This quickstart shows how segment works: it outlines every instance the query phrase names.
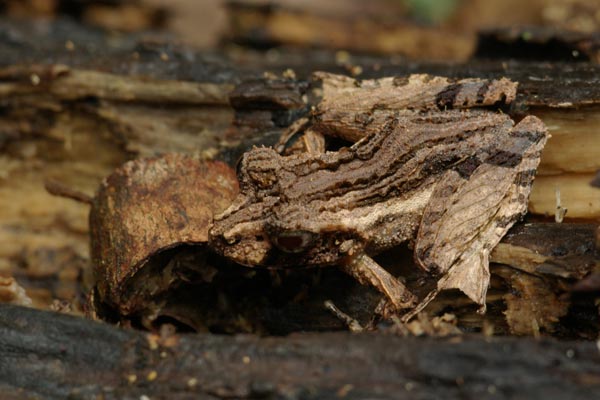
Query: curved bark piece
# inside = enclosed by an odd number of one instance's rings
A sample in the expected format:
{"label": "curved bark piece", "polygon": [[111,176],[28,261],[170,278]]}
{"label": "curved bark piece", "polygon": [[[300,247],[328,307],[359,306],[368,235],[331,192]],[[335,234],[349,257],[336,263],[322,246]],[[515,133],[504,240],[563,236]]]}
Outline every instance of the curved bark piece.
{"label": "curved bark piece", "polygon": [[[238,184],[232,169],[222,162],[205,162],[193,156],[178,154],[167,154],[166,156],[129,161],[104,180],[93,201],[90,216],[91,254],[96,276],[99,295],[102,300],[119,308],[126,315],[138,307],[143,307],[143,299],[139,298],[138,292],[147,290],[143,286],[127,290],[130,281],[154,254],[181,244],[204,244],[208,238],[208,230],[214,215],[228,206],[238,191]],[[167,285],[171,282],[153,282],[159,285]],[[158,277],[169,274],[161,270]]]}

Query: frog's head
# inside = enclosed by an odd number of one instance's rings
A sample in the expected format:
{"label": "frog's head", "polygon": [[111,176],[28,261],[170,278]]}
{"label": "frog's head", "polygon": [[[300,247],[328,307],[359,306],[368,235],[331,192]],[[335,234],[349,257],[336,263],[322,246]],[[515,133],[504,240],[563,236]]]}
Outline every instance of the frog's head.
{"label": "frog's head", "polygon": [[264,199],[264,201],[257,202],[242,193],[227,210],[216,216],[209,233],[209,244],[214,251],[240,264],[250,266],[265,264],[267,256],[272,246],[265,232],[266,222],[269,216],[270,208],[277,199],[272,197]]}
{"label": "frog's head", "polygon": [[255,148],[245,154],[240,162],[238,176],[240,183],[241,193],[230,207],[221,214],[216,216],[209,234],[210,246],[218,253],[240,264],[249,266],[262,265],[270,267],[305,266],[331,264],[338,262],[341,256],[337,248],[346,238],[348,231],[323,221],[318,208],[305,203],[302,197],[298,198],[289,195],[282,187],[289,189],[293,186],[283,184],[286,170],[282,167],[282,158],[274,150],[267,148]]}
{"label": "frog's head", "polygon": [[210,246],[218,253],[240,264],[250,266],[260,265],[272,267],[282,267],[294,265],[311,264],[308,255],[314,253],[314,248],[320,240],[317,233],[299,229],[286,229],[273,223],[273,216],[271,211],[261,213],[271,209],[263,203],[261,204],[247,204],[235,211],[230,209],[217,216],[209,233]]}
{"label": "frog's head", "polygon": [[337,224],[324,220],[314,208],[307,204],[290,203],[286,202],[275,206],[271,215],[265,222],[265,229],[269,241],[272,246],[270,253],[270,263],[276,265],[301,265],[306,266],[334,264],[347,255],[339,246],[345,242],[350,243],[355,234],[351,231],[342,228]]}
{"label": "frog's head", "polygon": [[316,232],[305,229],[295,228],[288,230],[268,230],[269,234],[269,241],[273,247],[270,251],[269,264],[275,266],[313,266],[337,264],[343,259],[355,252],[357,253],[363,249],[361,243],[352,233],[334,230]]}
{"label": "frog's head", "polygon": [[[272,197],[265,198],[260,202],[250,202],[241,195],[234,204],[222,214],[216,217],[209,234],[210,245],[218,253],[240,264],[248,266],[264,266],[278,268],[334,264],[343,256],[338,249],[340,244],[348,239],[335,229],[324,231],[308,216],[297,215],[288,207],[284,207],[287,214],[281,215],[277,206],[278,198]],[[298,212],[304,211],[299,207]]]}
{"label": "frog's head", "polygon": [[216,215],[212,227],[209,232],[209,244],[218,253],[240,264],[249,266],[265,264],[269,251],[273,246],[269,241],[265,230],[266,224],[272,209],[278,200],[278,183],[277,174],[280,156],[271,148],[261,147],[255,147],[243,155],[238,164],[238,177],[241,192],[231,205],[219,215]]}

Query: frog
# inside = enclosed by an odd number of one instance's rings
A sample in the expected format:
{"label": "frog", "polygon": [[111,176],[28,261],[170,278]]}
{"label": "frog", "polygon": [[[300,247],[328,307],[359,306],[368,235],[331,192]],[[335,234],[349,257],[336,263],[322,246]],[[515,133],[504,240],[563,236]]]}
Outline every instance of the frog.
{"label": "frog", "polygon": [[[504,91],[498,88],[498,81],[470,80],[449,82],[441,78],[419,75],[376,85],[371,82],[363,86],[371,92],[371,102],[354,109],[346,104],[336,110],[330,96],[313,110],[312,122],[295,125],[343,137],[349,131],[356,143],[331,151],[313,151],[283,155],[271,147],[254,147],[243,155],[238,170],[240,193],[230,206],[215,218],[209,233],[209,244],[217,253],[241,265],[277,269],[316,267],[336,267],[382,293],[385,302],[379,309],[386,315],[401,313],[405,322],[424,308],[440,291],[453,288],[459,289],[484,310],[486,293],[489,285],[489,254],[512,225],[525,215],[530,191],[548,134],[545,124],[536,116],[528,116],[516,123],[505,113],[475,107],[487,104],[481,88],[492,90],[490,102],[512,100],[514,85]],[[378,264],[373,256],[406,242],[412,247],[416,264],[426,272],[439,278],[435,288],[424,299],[418,299],[404,283]],[[380,89],[390,83],[406,94],[432,82],[438,86],[426,96],[421,94],[418,101],[399,106],[393,95],[394,106],[389,107],[372,93],[372,88]],[[339,80],[335,85],[360,92],[361,86],[347,85],[347,78],[332,77]],[[477,99],[466,101],[461,93],[461,84]],[[440,92],[452,92],[455,99],[449,102]],[[323,118],[326,112],[337,116]],[[348,103],[347,93],[342,98]]]}

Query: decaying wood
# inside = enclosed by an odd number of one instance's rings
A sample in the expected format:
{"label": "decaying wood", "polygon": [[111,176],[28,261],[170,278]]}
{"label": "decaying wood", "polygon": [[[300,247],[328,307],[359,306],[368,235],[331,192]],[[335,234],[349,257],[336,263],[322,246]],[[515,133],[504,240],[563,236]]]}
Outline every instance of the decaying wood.
{"label": "decaying wood", "polygon": [[600,396],[600,353],[595,343],[472,336],[452,337],[445,339],[398,337],[394,335],[337,333],[319,334],[299,334],[284,338],[261,338],[254,336],[170,335],[166,332],[161,336],[124,330],[78,318],[11,306],[1,305],[0,311],[0,387],[5,398],[39,397],[51,399],[102,397],[106,399],[138,399],[142,397],[182,399],[191,397],[203,399],[240,398],[335,398],[354,399],[377,398],[442,398],[487,397],[541,399],[554,398],[587,399]]}
{"label": "decaying wood", "polygon": [[15,304],[26,306],[31,306],[32,301],[27,295],[24,289],[17,283],[15,279],[10,277],[6,278],[0,276],[0,303],[4,303]]}
{"label": "decaying wood", "polygon": [[47,18],[66,15],[80,20],[84,23],[102,27],[102,28],[129,32],[159,28],[164,26],[168,11],[162,7],[138,0],[130,1],[111,0],[107,1],[91,1],[49,0],[1,0],[0,5],[0,11],[8,16],[17,18],[34,17],[42,17]]}
{"label": "decaying wood", "polygon": [[143,302],[147,296],[157,296],[177,278],[168,275],[169,268],[159,271],[155,277],[148,276],[140,285],[130,285],[130,280],[147,261],[149,256],[182,244],[202,244],[208,241],[208,230],[214,215],[221,212],[231,203],[238,191],[238,183],[231,168],[221,162],[202,161],[196,158],[179,154],[168,154],[161,157],[134,160],[124,164],[103,181],[92,203],[90,213],[91,257],[94,266],[97,291],[102,300],[118,308],[125,314],[141,306],[135,302]]}
{"label": "decaying wood", "polygon": [[[231,39],[236,42],[250,45],[271,46],[280,44],[307,47],[312,46],[347,49],[364,52],[406,55],[413,58],[422,58],[442,60],[465,60],[472,53],[475,43],[475,36],[450,29],[443,31],[410,21],[403,10],[403,4],[387,4],[382,8],[382,3],[371,5],[370,18],[364,18],[365,10],[362,3],[356,2],[342,5],[347,9],[343,13],[317,9],[326,7],[315,7],[317,11],[288,4],[264,3],[248,1],[235,1],[228,4],[231,34]],[[390,7],[395,7],[394,18],[390,18]],[[357,10],[355,15],[349,12],[352,8]]]}
{"label": "decaying wood", "polygon": [[[38,307],[47,307],[56,298],[79,304],[82,288],[90,288],[87,217],[89,206],[48,195],[43,186],[50,179],[91,197],[101,180],[124,162],[136,156],[150,156],[167,151],[198,152],[219,157],[233,164],[250,144],[274,144],[282,131],[314,104],[308,78],[314,70],[349,72],[331,56],[314,56],[308,51],[290,59],[282,52],[280,58],[290,64],[282,67],[264,57],[252,64],[252,70],[234,66],[222,56],[196,52],[158,40],[150,41],[135,35],[113,37],[60,20],[47,24],[41,30],[34,25],[0,20],[0,48],[2,52],[2,128],[0,132],[0,175],[0,269],[4,275],[15,277]],[[598,68],[584,62],[567,66],[559,64],[527,64],[512,62],[478,62],[466,65],[401,64],[391,65],[390,60],[349,56],[347,64],[361,67],[362,77],[405,76],[411,73],[428,73],[452,77],[507,77],[519,82],[514,110],[506,110],[517,117],[527,108],[549,122],[550,133],[558,139],[559,134],[577,126],[569,136],[576,144],[578,136],[598,130],[585,124],[593,121],[600,96],[596,82]],[[594,173],[594,144],[600,142],[586,137],[585,149],[559,162],[551,155],[546,165],[553,173],[559,169],[579,173]],[[563,205],[573,211],[568,191],[562,190]],[[279,79],[263,78],[264,70],[274,71]],[[554,214],[554,193],[549,208],[540,212]],[[565,154],[567,145],[562,141],[557,153]],[[290,73],[282,74],[290,65],[296,72],[296,78]],[[263,100],[259,101],[247,93],[258,93]],[[582,158],[590,161],[580,168]],[[226,98],[231,94],[233,109]],[[237,83],[238,90],[230,92]],[[551,138],[547,150],[553,146]]]}
{"label": "decaying wood", "polygon": [[2,111],[0,135],[0,271],[7,276],[13,276],[24,286],[37,307],[48,307],[56,299],[71,301],[77,310],[82,291],[90,288],[87,214],[90,206],[48,195],[44,188],[47,182],[52,181],[88,197],[92,196],[101,180],[128,159],[142,155],[150,156],[168,151],[209,155],[217,153],[222,143],[239,142],[239,138],[228,139],[223,134],[230,126],[232,114],[227,95],[242,74],[233,71],[225,60],[215,55],[198,69],[193,67],[203,56],[197,53],[191,58],[161,42],[144,42],[133,35],[115,37],[62,20],[39,27],[35,24],[2,20],[0,26],[4,40],[0,40],[3,57],[0,68]]}
{"label": "decaying wood", "polygon": [[[317,1],[297,2],[285,0],[258,1],[254,0],[237,0],[229,3],[227,9],[230,20],[230,39],[247,46],[294,46],[304,48],[314,47],[340,49],[355,52],[389,54],[395,56],[402,55],[415,59],[433,59],[443,61],[466,60],[476,49],[487,56],[509,58],[513,56],[523,56],[527,58],[550,60],[588,59],[597,53],[595,33],[598,29],[597,3],[583,0],[568,0],[562,1],[542,0],[525,3],[514,0],[492,3],[479,0],[467,0],[451,4],[444,16],[444,5],[435,5],[434,10],[441,14],[434,18],[425,11],[428,3],[390,3],[383,0],[369,2],[368,6],[360,1],[330,1],[324,4]],[[497,26],[508,27],[538,26],[538,28],[509,28],[502,30],[502,35],[488,33]],[[518,51],[497,45],[510,38]],[[477,32],[487,30],[488,34],[477,38]],[[579,51],[579,56],[573,57],[572,50]],[[434,24],[423,24],[424,19]]]}
{"label": "decaying wood", "polygon": [[570,302],[567,294],[558,295],[552,283],[545,281],[539,277],[517,272],[510,272],[504,271],[511,290],[504,295],[506,306],[505,314],[511,334],[539,336],[541,331],[546,332],[555,332],[559,320],[567,314]]}
{"label": "decaying wood", "polygon": [[597,188],[600,187],[600,171],[598,171],[590,183],[590,185]]}
{"label": "decaying wood", "polygon": [[539,172],[531,197],[531,211],[537,214],[553,214],[556,204],[556,190],[560,191],[561,203],[568,209],[567,216],[578,218],[598,217],[600,208],[600,198],[595,190],[588,185],[598,167],[598,152],[600,148],[600,138],[597,133],[600,120],[600,111],[596,105],[584,107],[576,107],[572,109],[553,109],[537,107],[533,108],[532,112],[539,116],[548,125],[552,138],[549,142],[542,159]]}
{"label": "decaying wood", "polygon": [[536,178],[536,184],[532,190],[530,211],[536,214],[553,216],[555,212],[557,201],[557,196],[560,196],[560,202],[567,210],[567,217],[578,218],[595,218],[599,216],[600,210],[600,198],[598,195],[598,190],[589,186],[589,182],[593,179],[594,173],[566,173],[558,175],[542,175]]}
{"label": "decaying wood", "polygon": [[520,59],[535,61],[591,61],[595,63],[600,63],[600,35],[595,32],[579,32],[571,30],[559,30],[555,27],[532,27],[518,28],[514,27],[490,30],[480,33],[477,48],[474,56],[483,58]]}
{"label": "decaying wood", "polygon": [[594,235],[597,224],[572,223],[568,224],[544,223],[527,223],[516,226],[504,237],[502,241],[491,253],[491,260],[497,263],[509,265],[514,268],[536,276],[551,276],[576,280],[581,279],[594,269],[598,263]]}
{"label": "decaying wood", "polygon": [[563,1],[549,1],[548,6],[545,11],[544,16],[545,25],[552,26],[556,28],[577,32],[592,33],[597,32],[600,27],[600,20],[597,15],[598,3],[584,0],[567,0]]}
{"label": "decaying wood", "polygon": [[[535,223],[517,225],[508,233],[490,255],[492,261],[499,264],[492,268],[492,273],[502,278],[511,289],[502,294],[506,307],[506,324],[511,333],[530,335],[549,334],[568,336],[571,328],[577,329],[586,323],[582,320],[575,323],[560,319],[568,314],[569,306],[573,310],[581,307],[585,308],[583,299],[574,292],[582,280],[595,274],[600,265],[595,242],[596,224],[574,224]],[[510,264],[511,268],[501,266]]]}

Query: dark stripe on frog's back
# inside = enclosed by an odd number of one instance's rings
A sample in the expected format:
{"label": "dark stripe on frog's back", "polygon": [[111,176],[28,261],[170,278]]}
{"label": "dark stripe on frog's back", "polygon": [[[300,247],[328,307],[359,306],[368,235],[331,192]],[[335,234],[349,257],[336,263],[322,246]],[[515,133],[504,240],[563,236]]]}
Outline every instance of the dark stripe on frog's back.
{"label": "dark stripe on frog's back", "polygon": [[[384,131],[370,136],[353,146],[351,150],[355,154],[360,152],[365,159],[351,157],[343,163],[330,162],[325,164],[336,167],[313,172],[287,183],[281,192],[291,200],[296,200],[308,203],[315,200],[334,199],[350,192],[365,192],[365,198],[381,200],[418,187],[425,179],[443,172],[452,164],[465,157],[468,146],[465,139],[478,135],[474,140],[480,141],[482,146],[507,131],[512,123],[508,116],[486,113],[462,113],[457,111],[452,113],[416,114],[411,120],[399,118]],[[457,154],[453,157],[449,147],[445,149],[439,146],[452,146]],[[337,153],[328,153],[321,157],[335,158]],[[457,121],[463,123],[461,131],[456,130]],[[423,174],[411,175],[408,170],[413,169]],[[424,125],[428,121],[448,123]],[[430,140],[423,140],[426,132],[430,132]],[[408,125],[411,136],[404,130]],[[372,196],[378,192],[387,194]],[[498,127],[498,121],[503,123]]]}
{"label": "dark stripe on frog's back", "polygon": [[444,111],[444,110],[453,108],[456,102],[456,99],[462,88],[462,84],[458,83],[454,83],[449,85],[443,90],[437,94],[435,101],[436,104],[440,110]]}
{"label": "dark stripe on frog's back", "polygon": [[[540,141],[546,140],[546,133],[541,131],[525,130],[518,125],[513,128],[508,136],[501,138],[497,146],[498,148],[484,161],[488,164],[512,168],[516,167],[523,161],[524,157],[531,159],[538,159],[541,151]],[[539,147],[539,150],[535,151],[536,147]]]}
{"label": "dark stripe on frog's back", "polygon": [[[435,150],[435,143],[430,146],[434,148],[429,153],[425,146],[419,149],[417,154],[409,154],[406,159],[402,159],[394,165],[389,166],[387,170],[383,167],[380,168],[377,164],[371,167],[372,173],[361,181],[348,182],[343,190],[336,193],[323,191],[327,196],[312,196],[310,200],[321,198],[330,198],[334,195],[341,196],[350,192],[358,193],[363,192],[362,196],[355,196],[355,204],[351,204],[349,208],[386,200],[391,197],[402,196],[407,194],[423,185],[426,180],[434,179],[435,176],[445,172],[449,166],[461,160],[464,149],[461,151],[458,143],[454,142],[445,145],[453,147],[456,151],[452,151],[448,148],[440,152]],[[463,176],[469,176],[473,169],[463,172]]]}
{"label": "dark stripe on frog's back", "polygon": [[[388,199],[392,197],[405,196],[423,186],[427,182],[451,169],[455,169],[464,178],[468,178],[475,169],[482,162],[474,155],[465,157],[466,151],[464,140],[442,140],[438,142],[434,141],[426,143],[432,146],[425,145],[418,148],[410,154],[409,161],[403,160],[390,168],[390,172],[383,176],[376,182],[371,181],[368,188],[364,190],[366,195],[362,201],[357,201],[355,205],[360,206]],[[477,134],[481,133],[481,144],[485,143],[484,135],[488,141],[493,140],[496,134],[502,134],[502,132],[496,131],[493,126],[488,126],[480,130]],[[419,152],[429,147],[431,152]],[[415,173],[410,173],[416,164]],[[438,151],[438,146],[445,146]],[[413,168],[408,164],[412,162]]]}
{"label": "dark stripe on frog's back", "polygon": [[485,96],[489,90],[490,84],[491,86],[491,81],[488,80],[483,82],[477,92],[477,104],[481,104],[485,101]]}
{"label": "dark stripe on frog's back", "polygon": [[523,157],[522,153],[517,153],[509,151],[502,150],[498,150],[484,161],[485,163],[493,165],[501,166],[509,168],[513,168],[521,163]]}

